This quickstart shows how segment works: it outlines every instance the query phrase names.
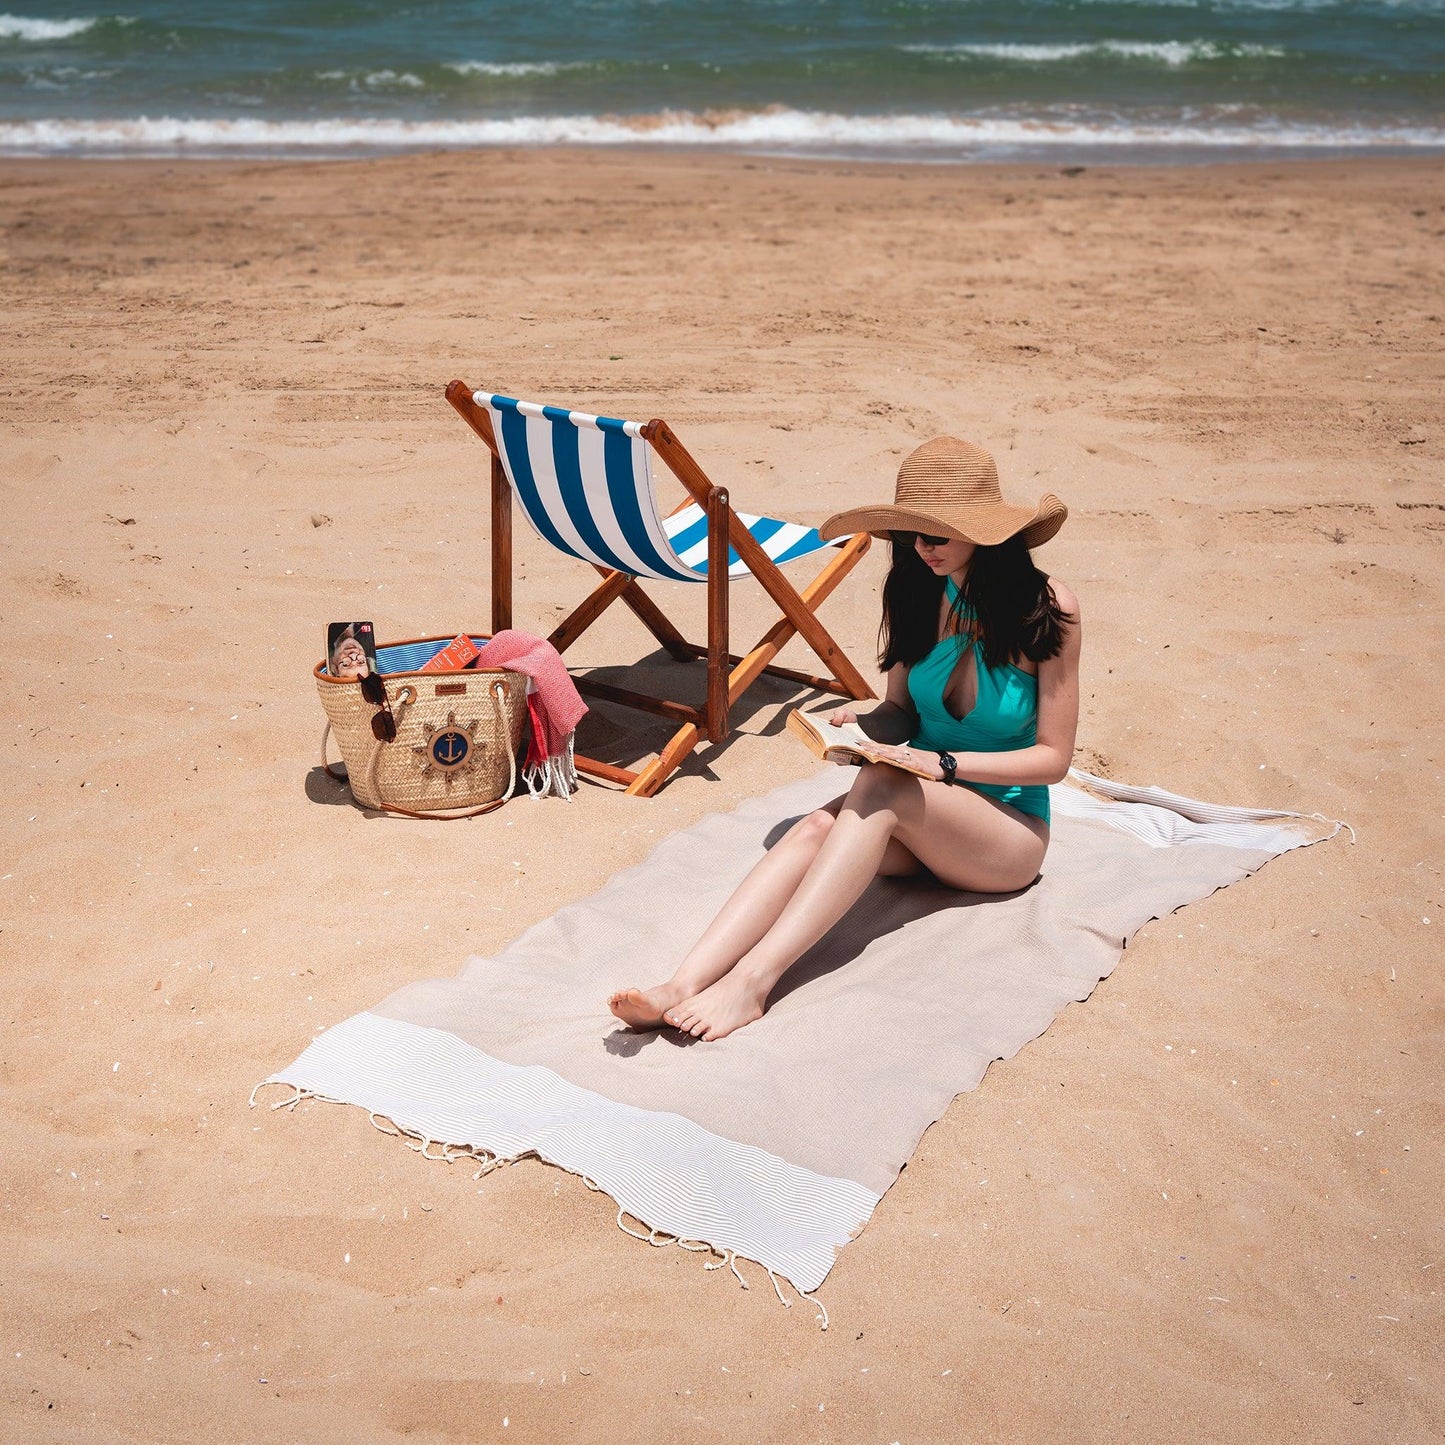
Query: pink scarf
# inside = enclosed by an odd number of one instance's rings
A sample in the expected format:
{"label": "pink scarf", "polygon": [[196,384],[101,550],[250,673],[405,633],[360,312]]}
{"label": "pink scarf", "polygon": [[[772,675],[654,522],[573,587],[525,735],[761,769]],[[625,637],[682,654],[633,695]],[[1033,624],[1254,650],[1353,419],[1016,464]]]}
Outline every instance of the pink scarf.
{"label": "pink scarf", "polygon": [[482,646],[475,668],[502,668],[528,677],[527,705],[531,723],[529,744],[523,771],[531,795],[539,798],[549,792],[568,799],[578,785],[573,750],[575,727],[588,710],[556,649],[544,640],[522,631],[509,629],[500,632]]}

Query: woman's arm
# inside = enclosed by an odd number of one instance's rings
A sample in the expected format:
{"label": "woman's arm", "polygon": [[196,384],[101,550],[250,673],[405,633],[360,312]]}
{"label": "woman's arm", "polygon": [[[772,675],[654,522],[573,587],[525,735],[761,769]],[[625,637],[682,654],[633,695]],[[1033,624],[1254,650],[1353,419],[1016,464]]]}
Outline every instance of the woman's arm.
{"label": "woman's arm", "polygon": [[917,730],[918,720],[907,687],[908,667],[896,663],[887,674],[885,699],[871,710],[861,713],[852,707],[842,707],[829,716],[829,721],[838,727],[850,722],[856,723],[867,736],[878,742],[890,744],[904,744]]}
{"label": "woman's arm", "polygon": [[[1054,578],[1049,583],[1061,608],[1075,619],[1064,627],[1063,642],[1059,655],[1038,664],[1038,714],[1034,746],[1006,752],[955,752],[958,779],[1001,786],[1051,784],[1063,781],[1072,762],[1078,720],[1081,623],[1079,604],[1071,590]],[[932,767],[935,778],[942,778],[935,753],[906,747],[898,749],[912,763]]]}

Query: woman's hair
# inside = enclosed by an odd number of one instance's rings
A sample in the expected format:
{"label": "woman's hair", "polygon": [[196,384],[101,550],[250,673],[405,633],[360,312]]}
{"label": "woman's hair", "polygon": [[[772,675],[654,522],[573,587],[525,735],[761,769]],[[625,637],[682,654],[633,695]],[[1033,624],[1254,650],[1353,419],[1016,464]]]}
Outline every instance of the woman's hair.
{"label": "woman's hair", "polygon": [[[977,546],[968,564],[967,575],[953,610],[954,624],[962,634],[977,633],[987,666],[996,667],[1024,657],[1037,663],[1059,655],[1065,626],[1076,620],[1060,606],[1049,585],[1047,575],[1036,567],[1020,536],[994,546]],[[906,546],[893,540],[891,566],[884,583],[882,619],[879,632],[880,666],[885,672],[897,662],[911,666],[924,658],[937,643],[940,602],[946,582],[923,563],[911,541]]]}

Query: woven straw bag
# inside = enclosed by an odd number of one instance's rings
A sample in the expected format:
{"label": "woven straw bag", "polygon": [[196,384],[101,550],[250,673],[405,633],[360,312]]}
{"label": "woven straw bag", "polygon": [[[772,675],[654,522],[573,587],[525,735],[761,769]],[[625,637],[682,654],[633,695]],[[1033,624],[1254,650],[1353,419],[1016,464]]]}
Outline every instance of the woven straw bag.
{"label": "woven straw bag", "polygon": [[[516,787],[517,757],[527,716],[525,675],[501,670],[381,673],[397,732],[389,743],[373,736],[372,720],[382,709],[363,698],[360,681],[331,677],[323,660],[314,670],[319,696],[328,720],[322,739],[322,763],[330,777],[349,782],[355,800],[364,806],[409,816],[431,818],[472,816],[502,806]],[[333,734],[347,768],[343,775],[327,760],[327,740]],[[446,644],[449,636],[382,645],[379,650],[422,643]]]}

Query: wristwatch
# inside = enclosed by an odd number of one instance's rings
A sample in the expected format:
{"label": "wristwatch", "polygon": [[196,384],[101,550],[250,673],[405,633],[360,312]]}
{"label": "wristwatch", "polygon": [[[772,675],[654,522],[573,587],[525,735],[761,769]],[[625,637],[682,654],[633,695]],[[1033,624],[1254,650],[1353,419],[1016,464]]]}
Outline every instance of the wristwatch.
{"label": "wristwatch", "polygon": [[953,755],[947,752],[939,752],[939,759],[943,772],[942,782],[947,786],[954,786],[956,779],[957,762]]}

